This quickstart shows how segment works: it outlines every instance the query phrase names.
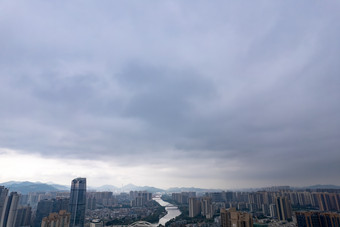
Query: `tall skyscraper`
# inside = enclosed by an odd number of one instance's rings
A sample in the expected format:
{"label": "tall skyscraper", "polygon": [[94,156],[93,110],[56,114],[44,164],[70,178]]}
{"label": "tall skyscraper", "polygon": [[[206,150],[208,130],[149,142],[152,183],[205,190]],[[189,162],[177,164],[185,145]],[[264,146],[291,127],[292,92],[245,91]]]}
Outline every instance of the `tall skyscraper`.
{"label": "tall skyscraper", "polygon": [[3,207],[4,208],[6,198],[8,194],[8,189],[3,186],[0,186],[0,224],[2,220]]}
{"label": "tall skyscraper", "polygon": [[71,227],[84,227],[85,219],[86,199],[86,178],[77,178],[73,180],[72,179],[71,188],[70,198],[69,205],[69,212],[71,213],[70,226]]}
{"label": "tall skyscraper", "polygon": [[18,206],[19,200],[19,194],[16,192],[11,192],[9,196],[7,196],[5,201],[2,213],[2,219],[1,217],[0,227],[14,227],[15,223],[15,218]]}

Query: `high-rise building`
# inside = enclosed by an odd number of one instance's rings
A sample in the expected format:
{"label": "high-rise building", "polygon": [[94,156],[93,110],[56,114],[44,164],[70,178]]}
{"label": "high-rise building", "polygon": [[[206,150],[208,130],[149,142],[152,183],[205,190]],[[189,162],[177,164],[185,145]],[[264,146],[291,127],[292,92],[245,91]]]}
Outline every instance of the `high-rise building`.
{"label": "high-rise building", "polygon": [[315,192],[311,194],[314,201],[314,204],[312,204],[316,207],[321,211],[340,211],[340,199],[339,194],[335,193],[321,192]]}
{"label": "high-rise building", "polygon": [[188,201],[190,197],[196,197],[196,192],[181,192],[179,193],[172,193],[172,199],[181,204],[188,204]]}
{"label": "high-rise building", "polygon": [[69,198],[59,198],[55,199],[45,199],[38,202],[35,218],[33,225],[33,227],[40,227],[42,222],[42,220],[43,218],[48,216],[49,214],[53,212],[57,213],[61,210],[67,210],[69,207]]}
{"label": "high-rise building", "polygon": [[203,197],[201,201],[201,212],[202,216],[205,216],[207,218],[212,218],[213,216],[213,214],[212,199],[211,197]]}
{"label": "high-rise building", "polygon": [[1,224],[0,222],[0,227],[14,227],[15,223],[15,218],[18,206],[19,200],[20,195],[16,192],[11,192],[9,196],[6,197],[2,213]]}
{"label": "high-rise building", "polygon": [[141,207],[145,205],[148,201],[152,200],[152,193],[150,193],[146,191],[130,191],[130,196],[132,200],[131,201],[131,206],[136,207]]}
{"label": "high-rise building", "polygon": [[274,204],[270,204],[269,207],[270,217],[273,217],[271,218],[277,217],[277,212],[276,205]]}
{"label": "high-rise building", "polygon": [[36,213],[33,225],[33,227],[40,227],[41,225],[42,219],[47,216],[52,212],[53,206],[53,202],[54,201],[45,199],[38,202]]}
{"label": "high-rise building", "polygon": [[221,212],[221,227],[253,227],[253,222],[252,215],[249,213],[236,211],[236,209],[234,208],[226,209],[222,208],[220,214]]}
{"label": "high-rise building", "polygon": [[94,210],[96,209],[96,198],[94,196],[90,195],[91,196],[87,196],[87,204],[86,202],[87,206],[87,209]]}
{"label": "high-rise building", "polygon": [[15,219],[15,223],[14,227],[29,226],[30,226],[31,218],[32,211],[30,206],[19,206],[19,209],[18,207]]}
{"label": "high-rise building", "polygon": [[8,189],[3,186],[0,186],[0,222],[1,224],[3,210],[5,203],[6,198],[8,194]]}
{"label": "high-rise building", "polygon": [[69,198],[55,198],[57,199],[53,199],[53,205],[52,212],[56,212],[57,213],[62,210],[68,210],[69,206]]}
{"label": "high-rise building", "polygon": [[194,217],[200,214],[201,210],[201,208],[200,199],[195,197],[191,197],[190,199],[189,197],[189,217]]}
{"label": "high-rise building", "polygon": [[286,197],[276,197],[275,203],[276,202],[277,215],[278,219],[284,221],[291,220],[292,218],[292,211],[291,204],[288,198]]}
{"label": "high-rise building", "polygon": [[55,212],[49,214],[48,217],[44,217],[42,220],[41,227],[69,227],[70,221],[70,213],[66,213],[68,212],[66,210],[62,210],[57,213]]}
{"label": "high-rise building", "polygon": [[223,192],[213,192],[209,193],[206,193],[206,196],[211,197],[213,203],[214,202],[223,202]]}
{"label": "high-rise building", "polygon": [[300,227],[339,227],[340,225],[340,214],[334,213],[323,213],[314,211],[312,212],[296,212],[297,226]]}
{"label": "high-rise building", "polygon": [[222,192],[222,197],[225,202],[231,202],[233,199],[233,192],[227,191],[229,192]]}
{"label": "high-rise building", "polygon": [[72,179],[71,188],[70,198],[69,205],[69,211],[71,214],[70,223],[70,227],[84,227],[85,220],[86,200],[86,178],[77,178],[73,180]]}

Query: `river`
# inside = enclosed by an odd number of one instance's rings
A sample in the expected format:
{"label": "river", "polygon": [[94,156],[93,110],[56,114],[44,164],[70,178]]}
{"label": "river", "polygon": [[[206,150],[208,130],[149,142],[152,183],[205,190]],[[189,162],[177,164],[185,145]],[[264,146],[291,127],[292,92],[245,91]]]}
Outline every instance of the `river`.
{"label": "river", "polygon": [[160,219],[157,225],[157,226],[161,224],[161,225],[165,226],[165,223],[174,218],[180,215],[181,213],[181,212],[178,208],[178,207],[174,205],[164,201],[165,200],[162,200],[160,196],[158,196],[153,199],[160,204],[162,206],[166,208],[167,214]]}

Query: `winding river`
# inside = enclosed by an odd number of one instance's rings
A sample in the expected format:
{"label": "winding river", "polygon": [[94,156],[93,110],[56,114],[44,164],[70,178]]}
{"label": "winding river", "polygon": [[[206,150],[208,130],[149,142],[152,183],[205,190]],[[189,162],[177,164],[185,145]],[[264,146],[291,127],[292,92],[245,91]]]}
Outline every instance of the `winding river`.
{"label": "winding river", "polygon": [[160,219],[157,225],[157,226],[161,224],[161,225],[165,226],[165,223],[174,218],[180,215],[181,213],[181,212],[178,208],[178,207],[174,205],[164,201],[165,200],[162,200],[160,195],[154,198],[155,201],[157,202],[162,206],[166,208],[167,214]]}

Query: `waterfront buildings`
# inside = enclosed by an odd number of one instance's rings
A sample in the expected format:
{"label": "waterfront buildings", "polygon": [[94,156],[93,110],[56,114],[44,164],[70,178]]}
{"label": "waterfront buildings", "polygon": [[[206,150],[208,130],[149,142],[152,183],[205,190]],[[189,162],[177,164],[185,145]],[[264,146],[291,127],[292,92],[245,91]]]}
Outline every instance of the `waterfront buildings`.
{"label": "waterfront buildings", "polygon": [[70,198],[69,205],[69,210],[71,213],[70,223],[70,227],[84,227],[85,218],[86,202],[86,178],[77,178],[73,180],[72,179],[71,188]]}
{"label": "waterfront buildings", "polygon": [[145,203],[151,200],[152,200],[152,193],[150,193],[146,191],[130,191],[131,205],[133,207],[141,207],[145,205]]}

